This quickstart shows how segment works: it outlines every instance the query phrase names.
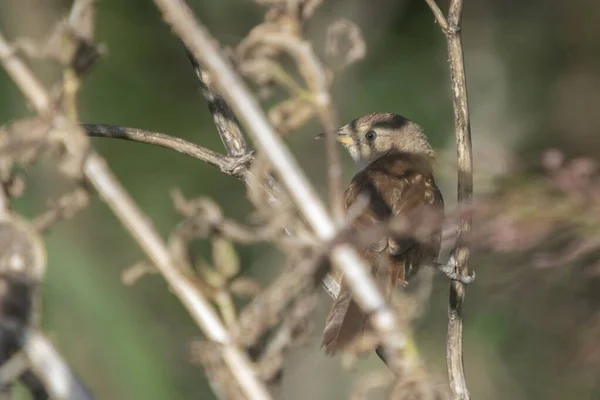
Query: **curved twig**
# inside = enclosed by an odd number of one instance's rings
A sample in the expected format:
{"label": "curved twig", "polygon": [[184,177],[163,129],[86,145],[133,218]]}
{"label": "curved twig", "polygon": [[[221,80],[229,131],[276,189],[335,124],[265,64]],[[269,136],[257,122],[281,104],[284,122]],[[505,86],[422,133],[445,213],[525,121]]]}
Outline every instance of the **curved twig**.
{"label": "curved twig", "polygon": [[238,157],[226,156],[180,138],[160,133],[135,128],[111,125],[99,124],[82,124],[81,126],[91,137],[113,138],[149,144],[167,148],[195,158],[220,169],[225,174],[238,176],[243,172],[241,167],[251,161],[252,157],[250,152]]}

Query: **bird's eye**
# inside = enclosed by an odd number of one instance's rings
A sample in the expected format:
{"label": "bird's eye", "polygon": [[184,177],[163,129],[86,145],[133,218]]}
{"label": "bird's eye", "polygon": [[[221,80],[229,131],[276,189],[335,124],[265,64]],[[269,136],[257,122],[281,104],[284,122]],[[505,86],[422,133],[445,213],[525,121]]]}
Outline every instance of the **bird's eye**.
{"label": "bird's eye", "polygon": [[370,131],[368,131],[365,135],[366,140],[370,142],[372,142],[377,136],[376,132],[372,130]]}

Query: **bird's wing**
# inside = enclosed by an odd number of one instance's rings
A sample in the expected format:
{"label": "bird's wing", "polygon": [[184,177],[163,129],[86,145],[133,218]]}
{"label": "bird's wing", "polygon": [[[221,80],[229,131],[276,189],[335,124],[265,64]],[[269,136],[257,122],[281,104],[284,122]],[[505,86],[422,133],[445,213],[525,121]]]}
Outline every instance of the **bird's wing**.
{"label": "bird's wing", "polygon": [[[368,195],[369,204],[353,222],[353,228],[359,232],[386,221],[397,215],[418,216],[424,208],[443,210],[443,201],[441,195],[434,182],[428,165],[419,164],[418,161],[403,155],[391,155],[380,158],[355,176],[345,193],[346,208],[352,207],[361,195]],[[398,282],[405,282],[407,269],[420,262],[422,257],[436,258],[439,250],[439,234],[433,234],[431,240],[433,248],[422,247],[421,242],[408,235],[397,235],[384,237],[376,241],[368,248],[362,250],[361,255],[371,266],[373,274],[388,297],[395,288]],[[323,343],[329,353],[343,347],[363,332],[367,325],[367,317],[352,299],[348,287],[342,279],[342,291],[334,303],[327,319]]]}
{"label": "bird's wing", "polygon": [[[425,211],[443,211],[443,200],[441,194],[435,184],[430,169],[408,156],[402,155],[390,155],[381,158],[355,176],[345,193],[345,202],[347,208],[352,206],[361,194],[369,197],[369,204],[354,222],[354,228],[358,231],[362,231],[371,226],[383,223],[394,217],[402,215],[415,226],[422,220]],[[403,255],[412,250],[420,243],[429,241],[429,236],[436,232],[425,231],[417,238],[410,234],[383,237],[367,250],[365,255],[370,259],[376,258],[380,261],[391,261],[390,269],[394,269],[394,264],[403,263],[407,260]],[[404,273],[398,264],[397,279],[404,279]],[[395,285],[396,279],[391,283]],[[372,266],[377,269],[377,264]]]}

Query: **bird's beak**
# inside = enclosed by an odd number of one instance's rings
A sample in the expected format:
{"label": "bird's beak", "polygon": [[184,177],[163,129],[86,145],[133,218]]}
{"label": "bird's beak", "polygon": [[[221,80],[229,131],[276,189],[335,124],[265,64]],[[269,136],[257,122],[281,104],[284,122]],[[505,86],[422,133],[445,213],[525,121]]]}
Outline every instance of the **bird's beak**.
{"label": "bird's beak", "polygon": [[[340,129],[334,133],[336,141],[337,141],[343,144],[351,144],[354,142],[353,141],[350,136],[345,133],[342,129]],[[324,139],[325,137],[325,133],[321,133],[314,138],[317,139]]]}

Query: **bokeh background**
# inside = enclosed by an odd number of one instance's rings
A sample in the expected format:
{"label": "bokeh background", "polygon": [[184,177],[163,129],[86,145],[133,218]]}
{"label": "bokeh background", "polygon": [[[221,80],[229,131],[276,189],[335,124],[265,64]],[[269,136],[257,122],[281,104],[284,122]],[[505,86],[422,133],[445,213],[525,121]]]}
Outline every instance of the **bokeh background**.
{"label": "bokeh background", "polygon": [[[517,171],[535,171],[542,149],[556,145],[570,156],[600,156],[600,3],[587,0],[465,0],[463,33],[474,145],[477,195],[491,191],[498,176]],[[99,399],[214,399],[201,368],[190,363],[188,345],[201,334],[158,275],[147,276],[130,288],[120,283],[122,270],[144,258],[139,249],[99,199],[92,200],[91,206],[68,222],[59,224],[46,238],[50,266],[44,288],[43,325],[53,341]],[[578,278],[568,264],[557,271],[536,270],[493,257],[475,255],[473,262],[478,275],[477,283],[469,288],[466,302],[465,363],[468,382],[474,399],[600,399],[597,364],[581,356],[581,335],[599,304],[596,277]],[[445,41],[424,0],[326,0],[309,26],[309,34],[319,38],[327,24],[340,15],[352,19],[362,28],[368,47],[367,58],[336,78],[333,93],[342,123],[373,110],[401,113],[422,124],[440,155],[439,182],[450,209],[455,200],[455,154]],[[172,134],[220,151],[222,147],[183,49],[150,1],[98,0],[97,5],[97,39],[108,47],[108,55],[86,79],[79,99],[83,122],[125,125]],[[210,196],[221,204],[227,215],[242,220],[250,210],[242,184],[199,162],[167,150],[128,142],[92,139],[97,149],[165,236],[178,221],[168,191],[178,186],[188,196]],[[338,359],[326,358],[319,348],[320,333],[330,301],[324,293],[314,317],[315,329],[309,344],[288,354],[279,399],[345,399],[361,373],[383,367],[375,357],[365,358],[352,373],[343,370]],[[70,0],[0,0],[0,29],[11,40],[22,35],[42,41],[68,9]],[[221,43],[235,45],[262,17],[262,10],[250,0],[187,1]],[[445,338],[448,283],[437,276],[428,310],[416,328],[419,348],[431,372],[445,381]],[[48,196],[55,197],[70,187],[53,169],[48,160],[27,171],[28,188],[17,209],[31,217],[42,211]],[[323,145],[311,139],[320,126],[309,124],[286,139],[320,192],[325,194]],[[245,273],[265,283],[282,270],[276,254],[266,247],[239,247]],[[0,72],[0,124],[30,114],[22,97],[4,72]],[[32,65],[49,86],[59,71],[33,59]],[[346,182],[355,170],[344,153]],[[525,274],[530,278],[525,286],[513,277]],[[209,247],[198,244],[197,251],[207,253]]]}

